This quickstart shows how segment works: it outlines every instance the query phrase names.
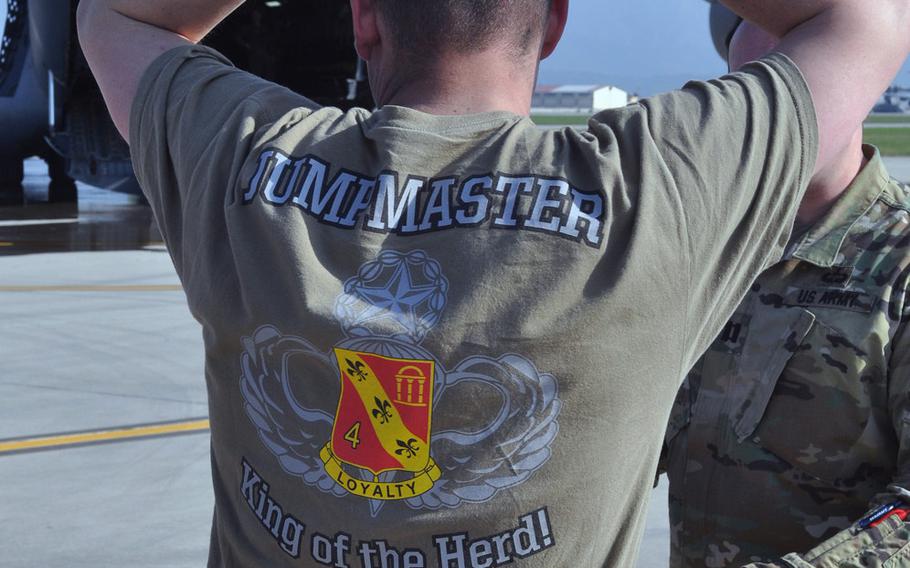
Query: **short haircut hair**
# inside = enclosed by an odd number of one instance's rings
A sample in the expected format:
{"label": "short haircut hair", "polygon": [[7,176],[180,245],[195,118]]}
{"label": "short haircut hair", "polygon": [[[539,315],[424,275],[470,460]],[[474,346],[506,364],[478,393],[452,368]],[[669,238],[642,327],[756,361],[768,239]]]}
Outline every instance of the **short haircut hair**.
{"label": "short haircut hair", "polygon": [[395,45],[408,53],[433,55],[448,51],[467,53],[478,51],[500,41],[520,53],[526,53],[532,46],[535,39],[541,35],[552,0],[377,0],[380,10],[393,33]]}

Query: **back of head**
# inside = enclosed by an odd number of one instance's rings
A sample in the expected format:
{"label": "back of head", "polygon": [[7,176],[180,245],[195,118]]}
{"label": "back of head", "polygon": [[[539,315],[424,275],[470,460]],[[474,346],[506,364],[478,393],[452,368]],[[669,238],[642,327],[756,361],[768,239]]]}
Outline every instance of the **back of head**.
{"label": "back of head", "polygon": [[551,0],[377,0],[380,12],[393,37],[396,47],[403,53],[418,57],[435,56],[446,53],[468,54],[495,46],[504,46],[517,55],[525,55],[542,35]]}

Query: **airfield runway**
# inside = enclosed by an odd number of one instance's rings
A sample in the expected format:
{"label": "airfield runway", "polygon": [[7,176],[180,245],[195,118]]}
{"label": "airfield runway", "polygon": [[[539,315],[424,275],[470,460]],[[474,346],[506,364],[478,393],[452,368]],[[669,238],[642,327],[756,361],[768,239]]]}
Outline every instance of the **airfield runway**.
{"label": "airfield runway", "polygon": [[[148,209],[131,198],[80,185],[79,207],[41,204],[48,180],[41,162],[26,162],[28,207],[0,209],[0,425],[0,565],[4,568],[197,568],[205,565],[212,509],[202,345],[199,327],[189,314],[180,285]],[[661,485],[652,496],[639,568],[661,568],[667,566],[666,486]],[[910,158],[888,160],[894,176],[910,182]]]}

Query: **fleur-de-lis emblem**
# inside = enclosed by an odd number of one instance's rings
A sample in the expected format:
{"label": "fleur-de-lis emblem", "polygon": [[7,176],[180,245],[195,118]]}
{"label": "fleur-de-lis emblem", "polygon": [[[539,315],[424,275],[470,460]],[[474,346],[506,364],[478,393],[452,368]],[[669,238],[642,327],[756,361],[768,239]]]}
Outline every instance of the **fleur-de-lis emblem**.
{"label": "fleur-de-lis emblem", "polygon": [[356,378],[358,382],[362,382],[366,380],[367,376],[364,370],[366,366],[362,361],[355,362],[349,359],[346,359],[346,363],[348,364],[347,373],[351,376]]}
{"label": "fleur-de-lis emblem", "polygon": [[396,454],[401,456],[405,454],[408,459],[415,457],[419,451],[416,438],[410,438],[407,442],[400,440],[396,440],[399,449],[394,451]]}
{"label": "fleur-de-lis emblem", "polygon": [[392,419],[392,406],[390,402],[386,400],[381,400],[378,396],[373,399],[377,407],[372,412],[373,417],[377,419],[380,424],[386,424]]}

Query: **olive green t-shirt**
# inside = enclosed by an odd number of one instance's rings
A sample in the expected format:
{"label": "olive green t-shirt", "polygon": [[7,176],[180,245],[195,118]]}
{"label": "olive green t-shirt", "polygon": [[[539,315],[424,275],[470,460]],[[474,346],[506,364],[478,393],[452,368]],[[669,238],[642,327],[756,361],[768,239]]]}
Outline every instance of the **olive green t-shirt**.
{"label": "olive green t-shirt", "polygon": [[216,506],[209,566],[321,566],[379,568],[531,566],[548,567],[633,566],[669,408],[683,376],[733,311],[755,276],[779,258],[816,155],[817,129],[809,92],[793,62],[776,54],[736,74],[595,115],[586,130],[540,130],[527,118],[501,112],[464,116],[435,116],[392,105],[374,111],[321,108],[300,95],[240,71],[210,49],[186,46],[162,55],[144,76],[131,115],[133,161],[187,294],[190,309],[204,328]]}

